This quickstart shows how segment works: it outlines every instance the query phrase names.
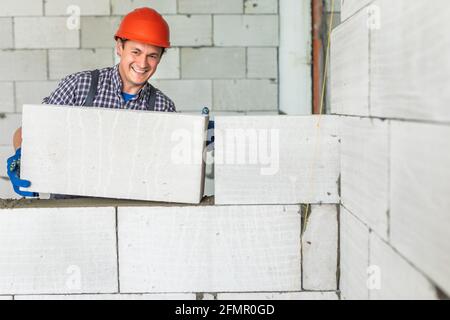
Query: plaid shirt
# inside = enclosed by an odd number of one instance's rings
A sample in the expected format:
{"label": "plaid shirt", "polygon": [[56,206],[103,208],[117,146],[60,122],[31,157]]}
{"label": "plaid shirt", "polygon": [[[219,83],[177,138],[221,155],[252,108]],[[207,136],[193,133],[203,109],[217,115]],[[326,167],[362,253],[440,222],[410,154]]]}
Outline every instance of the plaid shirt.
{"label": "plaid shirt", "polygon": [[[102,69],[99,70],[99,77],[96,95],[93,102],[93,106],[100,107],[122,109],[145,110],[151,110],[149,103],[151,90],[151,85],[147,82],[134,98],[127,102],[125,102],[122,96],[122,81],[118,69],[118,65],[115,66]],[[90,71],[82,71],[65,77],[59,84],[56,90],[49,96],[43,99],[43,104],[80,106],[84,104],[88,94],[91,82],[91,76]],[[159,90],[155,88],[156,94],[155,106],[154,111],[159,111],[176,112],[175,104],[171,100]]]}

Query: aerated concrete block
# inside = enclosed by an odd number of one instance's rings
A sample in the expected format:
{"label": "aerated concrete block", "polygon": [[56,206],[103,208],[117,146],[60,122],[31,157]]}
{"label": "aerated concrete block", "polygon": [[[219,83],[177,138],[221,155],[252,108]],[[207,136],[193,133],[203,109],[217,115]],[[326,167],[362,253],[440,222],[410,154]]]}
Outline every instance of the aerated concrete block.
{"label": "aerated concrete block", "polygon": [[74,13],[80,13],[80,15],[93,15],[97,16],[102,15],[110,15],[110,0],[97,0],[93,1],[89,0],[45,0],[45,15],[50,16],[54,15],[61,16],[68,16]]}
{"label": "aerated concrete block", "polygon": [[[380,17],[379,28],[371,31],[371,114],[378,117],[389,118],[425,120],[439,121],[448,123],[450,119],[450,110],[447,105],[450,100],[450,91],[446,89],[450,86],[450,60],[446,57],[450,56],[450,40],[448,36],[450,8],[449,2],[445,0],[425,1],[416,1],[400,0],[396,1],[383,0],[373,2]],[[417,23],[417,21],[425,21],[428,23]]]}
{"label": "aerated concrete block", "polygon": [[41,16],[43,13],[43,0],[2,0],[2,8],[0,11],[0,16]]}
{"label": "aerated concrete block", "polygon": [[449,195],[450,185],[450,139],[450,126],[408,122],[392,121],[391,126],[391,188],[390,192],[391,204],[391,243],[401,254],[432,280],[450,296],[450,275],[448,266],[450,265],[450,245],[448,231],[450,227],[450,199]]}
{"label": "aerated concrete block", "polygon": [[400,255],[388,244],[372,232],[370,238],[370,265],[371,271],[369,275],[369,281],[370,299],[383,300],[420,300],[437,299],[436,290],[429,280]]}
{"label": "aerated concrete block", "polygon": [[299,292],[277,293],[272,292],[262,293],[219,293],[217,296],[217,300],[338,300],[337,292],[319,292],[321,291],[309,292],[305,291],[303,292]]}
{"label": "aerated concrete block", "polygon": [[0,255],[2,259],[0,266],[0,294],[108,293],[117,292],[118,288],[116,247],[115,212],[114,208],[47,208],[43,209],[0,209]]}
{"label": "aerated concrete block", "polygon": [[259,204],[338,203],[339,155],[338,118],[333,116],[263,116],[221,117],[217,116],[215,122],[215,204]]}
{"label": "aerated concrete block", "polygon": [[37,192],[113,198],[190,203],[199,203],[203,195],[204,165],[202,158],[205,141],[207,118],[203,116],[182,115],[174,113],[127,110],[41,105],[24,105],[23,114],[22,177],[32,182],[30,190]]}
{"label": "aerated concrete block", "polygon": [[225,1],[221,0],[178,0],[179,13],[188,14],[229,14],[236,13],[238,14],[243,13],[243,4],[242,0],[229,0]]}
{"label": "aerated concrete block", "polygon": [[338,244],[338,218],[337,205],[314,205],[310,207],[311,211],[306,222],[305,232],[302,236],[303,286],[303,290],[325,291],[337,290]]}
{"label": "aerated concrete block", "polygon": [[177,13],[177,0],[150,0],[152,1],[146,0],[111,0],[112,11],[112,15],[124,15],[132,11],[137,8],[144,7],[150,7],[156,10],[161,14],[173,14]]}
{"label": "aerated concrete block", "polygon": [[196,295],[192,293],[166,294],[161,293],[163,294],[87,294],[79,295],[75,294],[69,295],[16,295],[14,300],[196,300]]}
{"label": "aerated concrete block", "polygon": [[301,273],[300,262],[300,230],[301,224],[299,206],[213,206],[181,207],[172,206],[168,207],[118,207],[118,226],[120,277],[121,292],[214,292],[299,291]]}
{"label": "aerated concrete block", "polygon": [[369,229],[360,221],[353,216],[348,210],[341,206],[340,215],[340,283],[341,299],[350,300],[365,300],[369,299],[369,291],[367,286],[369,266]]}

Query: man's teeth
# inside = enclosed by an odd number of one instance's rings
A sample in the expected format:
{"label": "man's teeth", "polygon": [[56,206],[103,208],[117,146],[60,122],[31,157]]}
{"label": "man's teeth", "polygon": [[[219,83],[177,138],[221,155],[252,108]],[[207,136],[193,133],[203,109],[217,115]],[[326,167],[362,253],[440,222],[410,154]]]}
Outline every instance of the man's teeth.
{"label": "man's teeth", "polygon": [[146,73],[146,70],[138,70],[133,67],[132,68],[133,70],[138,73],[142,74]]}

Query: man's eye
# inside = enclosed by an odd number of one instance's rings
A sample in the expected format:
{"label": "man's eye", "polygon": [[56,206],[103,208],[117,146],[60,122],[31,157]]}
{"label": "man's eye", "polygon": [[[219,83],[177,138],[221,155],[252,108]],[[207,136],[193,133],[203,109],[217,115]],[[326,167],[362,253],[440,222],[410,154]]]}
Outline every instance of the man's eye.
{"label": "man's eye", "polygon": [[139,53],[136,51],[132,51],[133,54],[137,55]]}

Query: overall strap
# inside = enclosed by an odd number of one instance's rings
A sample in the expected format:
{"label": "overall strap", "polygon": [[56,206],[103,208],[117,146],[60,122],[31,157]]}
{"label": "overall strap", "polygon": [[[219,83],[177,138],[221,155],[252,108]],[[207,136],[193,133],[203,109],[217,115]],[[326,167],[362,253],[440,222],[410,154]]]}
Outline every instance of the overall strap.
{"label": "overall strap", "polygon": [[87,97],[83,105],[86,106],[93,106],[93,102],[96,94],[97,92],[97,88],[99,76],[99,70],[92,70],[94,71],[90,71],[91,75],[91,83]]}
{"label": "overall strap", "polygon": [[150,90],[149,105],[149,109],[150,111],[154,111],[155,110],[156,98],[156,90],[151,84],[150,86]]}

